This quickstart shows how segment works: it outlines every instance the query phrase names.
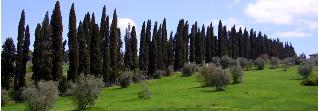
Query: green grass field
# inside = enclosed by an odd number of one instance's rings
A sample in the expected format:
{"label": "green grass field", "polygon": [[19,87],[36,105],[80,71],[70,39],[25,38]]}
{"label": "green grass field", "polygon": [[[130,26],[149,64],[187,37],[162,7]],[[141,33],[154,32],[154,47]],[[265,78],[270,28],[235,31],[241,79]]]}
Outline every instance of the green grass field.
{"label": "green grass field", "polygon": [[[141,88],[141,84],[134,84],[124,89],[115,87],[111,88],[104,88],[96,102],[95,106],[87,109],[89,111],[103,111],[107,110],[116,111],[140,110],[149,111],[182,110],[186,110],[201,111],[205,110],[212,111],[247,111],[245,110],[254,111],[317,111],[318,107],[318,87],[312,86],[313,87],[299,85],[301,81],[297,75],[297,66],[293,66],[287,71],[281,71],[282,69],[267,69],[260,71],[256,70],[244,72],[244,81],[240,84],[229,85],[226,89],[226,91],[216,92],[211,88],[201,88],[196,76],[196,75],[189,77],[181,77],[179,73],[176,74],[171,77],[165,77],[161,79],[147,81],[152,95],[150,99],[144,100],[139,99],[137,94]],[[73,110],[74,106],[70,97],[60,97],[58,101],[54,106],[53,111],[66,111]],[[24,111],[24,106],[23,102],[18,104],[7,104],[0,109],[3,111]],[[317,66],[313,73],[318,74]]]}

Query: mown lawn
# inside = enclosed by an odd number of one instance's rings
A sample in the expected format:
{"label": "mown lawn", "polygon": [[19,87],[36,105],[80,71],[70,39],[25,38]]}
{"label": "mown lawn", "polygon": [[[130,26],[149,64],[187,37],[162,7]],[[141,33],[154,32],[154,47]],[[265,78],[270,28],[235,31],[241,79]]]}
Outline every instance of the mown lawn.
{"label": "mown lawn", "polygon": [[[244,72],[244,82],[241,84],[229,85],[226,89],[226,91],[216,92],[211,88],[201,88],[196,76],[196,75],[189,77],[181,77],[179,73],[176,74],[171,77],[164,77],[163,79],[147,81],[152,95],[149,100],[143,100],[139,99],[137,93],[141,88],[140,84],[134,84],[124,89],[115,87],[111,88],[104,88],[96,102],[95,106],[87,109],[89,111],[103,111],[107,110],[118,111],[135,110],[154,111],[177,110],[186,110],[201,111],[206,110],[210,111],[213,110],[222,111],[227,110],[244,111],[248,110],[253,111],[313,111],[317,111],[318,107],[318,87],[301,86],[300,84],[301,80],[296,76],[297,70],[297,66],[293,66],[287,71],[281,71],[282,69],[267,69],[260,71],[256,70]],[[53,109],[53,111],[65,111],[73,110],[74,106],[70,97],[60,97]],[[1,107],[1,111],[23,111],[25,106],[21,103],[17,104],[9,104]],[[318,74],[318,69],[316,66],[314,74]]]}

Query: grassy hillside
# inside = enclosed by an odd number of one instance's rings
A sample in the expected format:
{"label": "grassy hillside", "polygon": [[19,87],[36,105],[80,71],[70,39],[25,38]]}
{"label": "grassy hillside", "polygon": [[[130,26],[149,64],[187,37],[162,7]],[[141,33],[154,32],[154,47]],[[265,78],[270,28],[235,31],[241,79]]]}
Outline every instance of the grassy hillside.
{"label": "grassy hillside", "polygon": [[[297,67],[295,66],[286,71],[281,71],[281,69],[266,69],[262,71],[255,70],[251,71],[245,71],[244,80],[242,84],[229,85],[226,89],[226,91],[216,92],[211,88],[201,88],[199,83],[195,75],[190,77],[181,77],[179,73],[176,74],[171,77],[166,77],[162,79],[147,81],[152,95],[150,99],[146,100],[139,100],[137,93],[141,88],[140,84],[134,84],[124,89],[114,87],[112,88],[104,88],[101,93],[94,107],[87,109],[89,111],[96,111],[113,110],[111,111],[134,110],[158,111],[167,110],[191,110],[195,111],[204,110],[218,110],[222,111],[227,110],[233,110],[244,111],[248,110],[255,111],[261,111],[265,110],[272,111],[274,110],[279,111],[291,111],[295,110],[300,111],[313,111],[318,109],[318,87],[301,86],[300,84],[301,80],[296,75],[297,71]],[[60,97],[52,111],[58,111],[73,110],[74,108],[70,97]],[[23,103],[11,104],[6,105],[1,108],[2,111],[23,111],[24,107]],[[313,73],[318,74],[317,67]]]}

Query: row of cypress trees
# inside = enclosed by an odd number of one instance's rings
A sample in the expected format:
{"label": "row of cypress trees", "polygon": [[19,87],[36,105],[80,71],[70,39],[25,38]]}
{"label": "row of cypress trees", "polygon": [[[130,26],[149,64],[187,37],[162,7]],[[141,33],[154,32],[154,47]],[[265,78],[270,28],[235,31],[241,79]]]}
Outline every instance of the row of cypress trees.
{"label": "row of cypress trees", "polygon": [[[186,63],[191,62],[199,64],[205,62],[211,62],[213,57],[227,55],[234,58],[243,57],[250,59],[254,59],[263,54],[267,54],[270,56],[276,56],[282,58],[295,56],[294,47],[289,43],[283,43],[276,39],[269,39],[266,34],[257,33],[252,28],[249,33],[246,29],[242,30],[241,28],[237,31],[235,25],[229,30],[219,20],[218,31],[217,37],[214,33],[214,28],[211,23],[206,27],[203,25],[200,29],[197,23],[193,24],[190,29],[189,23],[183,19],[180,20],[175,34],[171,33],[168,41],[167,23],[165,18],[161,23],[155,22],[153,28],[151,20],[144,21],[141,28],[139,44],[139,55],[137,47],[138,41],[135,26],[128,25],[124,36],[125,48],[125,52],[122,51],[122,44],[120,30],[117,25],[118,21],[117,17],[116,8],[114,11],[111,23],[108,15],[106,15],[106,6],[103,7],[100,25],[95,22],[95,14],[87,13],[82,21],[77,25],[76,13],[74,4],[72,4],[69,14],[68,34],[69,68],[67,72],[67,80],[74,80],[82,73],[87,74],[91,74],[97,77],[103,77],[106,86],[110,86],[118,81],[121,72],[127,70],[139,70],[144,71],[150,78],[158,70],[164,70],[169,66],[173,66],[178,70]],[[59,2],[57,1],[50,20],[48,11],[41,24],[37,24],[35,31],[35,35],[34,48],[32,57],[33,71],[32,79],[36,81],[43,80],[49,80],[60,81],[66,79],[63,75],[63,66],[64,46],[66,42],[63,43],[62,34],[63,30],[62,19]],[[3,46],[2,57],[2,87],[10,89],[10,78],[14,78],[14,89],[18,90],[25,85],[26,64],[28,60],[28,56],[30,40],[29,27],[24,28],[25,22],[25,15],[23,10],[22,12],[18,28],[18,42],[16,51],[12,38],[7,38]]]}

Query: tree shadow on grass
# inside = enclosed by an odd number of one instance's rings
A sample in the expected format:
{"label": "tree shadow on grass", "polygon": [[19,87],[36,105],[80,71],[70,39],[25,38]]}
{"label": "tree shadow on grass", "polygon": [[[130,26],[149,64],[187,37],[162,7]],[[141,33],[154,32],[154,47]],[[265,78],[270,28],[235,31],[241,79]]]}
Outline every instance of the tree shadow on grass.
{"label": "tree shadow on grass", "polygon": [[288,79],[291,80],[305,80],[302,78],[290,78],[292,79]]}

